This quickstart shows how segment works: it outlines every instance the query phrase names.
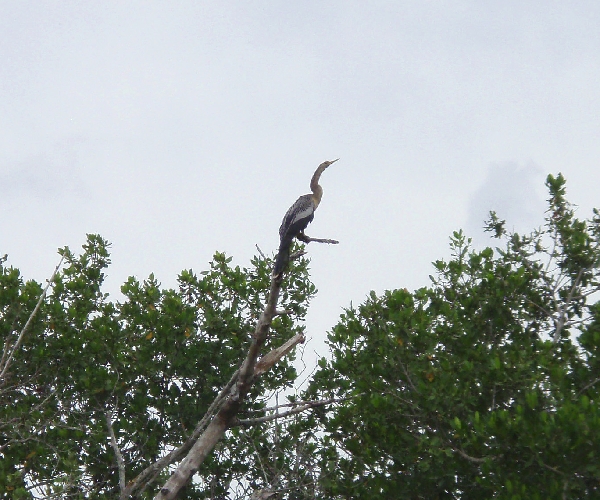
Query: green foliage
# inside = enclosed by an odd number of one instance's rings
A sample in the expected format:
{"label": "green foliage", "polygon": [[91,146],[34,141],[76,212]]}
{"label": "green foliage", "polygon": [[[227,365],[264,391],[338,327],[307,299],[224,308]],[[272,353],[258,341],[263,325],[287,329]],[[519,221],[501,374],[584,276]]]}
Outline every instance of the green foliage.
{"label": "green foliage", "polygon": [[550,198],[545,227],[527,236],[506,233],[503,222],[492,212],[488,228],[496,238],[507,240],[504,249],[474,251],[462,231],[455,232],[451,239],[452,259],[433,263],[437,272],[430,287],[411,293],[405,290],[388,291],[381,296],[371,293],[363,306],[347,309],[329,336],[332,361],[322,360],[306,397],[351,398],[336,405],[332,412],[309,418],[297,435],[323,428],[316,466],[320,466],[323,498],[496,498],[519,499],[552,498],[598,498],[600,494],[600,381],[600,303],[589,303],[599,292],[600,218],[596,210],[591,220],[579,221],[565,197],[565,180],[561,175],[547,179]]}
{"label": "green foliage", "polygon": [[[549,200],[545,226],[527,235],[507,233],[504,221],[492,212],[487,227],[500,247],[474,250],[461,230],[450,238],[451,259],[435,261],[431,285],[411,293],[404,289],[370,294],[362,306],[346,309],[329,336],[331,359],[322,358],[303,399],[336,401],[288,420],[231,429],[184,492],[184,498],[231,498],[234,486],[244,483],[250,491],[270,487],[280,490],[277,499],[364,498],[574,499],[600,497],[600,301],[600,214],[596,209],[589,220],[579,220],[566,198],[564,177],[548,177]],[[65,265],[15,353],[12,366],[0,380],[0,498],[20,498],[48,495],[75,498],[118,498],[118,463],[110,437],[113,431],[126,466],[127,482],[167,451],[183,443],[242,360],[269,290],[271,262],[256,257],[247,270],[231,266],[231,258],[217,252],[207,270],[197,274],[190,270],[181,272],[176,289],[164,289],[152,274],[143,282],[131,277],[122,287],[122,301],[111,300],[103,290],[104,273],[110,262],[107,241],[90,234],[80,256],[62,248]],[[5,347],[0,369],[39,299],[43,287],[24,278],[0,258],[0,337]],[[307,261],[299,260],[285,276],[278,308],[291,311],[274,319],[266,349],[276,347],[300,331],[314,287],[308,279]],[[269,392],[290,385],[296,376],[287,356],[256,382],[239,418],[262,416]],[[151,498],[150,488],[137,498]],[[279,411],[295,408],[293,397],[289,405]]]}
{"label": "green foliage", "polygon": [[[231,258],[217,252],[208,270],[195,274],[191,269],[180,273],[177,289],[164,289],[152,274],[142,282],[132,277],[122,287],[123,301],[112,301],[102,290],[106,269],[110,263],[108,243],[97,235],[89,235],[81,255],[74,255],[67,247],[60,251],[66,263],[53,284],[52,292],[35,318],[0,388],[0,497],[17,498],[54,494],[72,498],[118,498],[118,467],[107,424],[109,420],[126,463],[127,482],[167,451],[185,442],[213,400],[242,361],[269,288],[271,262],[256,258],[249,269],[232,268]],[[204,498],[206,490],[223,496],[232,480],[251,477],[256,474],[248,441],[237,439],[230,433],[200,472],[201,481],[187,487],[186,498]],[[41,295],[41,286],[33,281],[24,283],[18,270],[6,266],[6,259],[0,260],[0,337],[5,345],[13,343]],[[293,278],[286,279],[280,305],[293,313],[275,319],[266,349],[274,348],[302,330],[302,321],[315,288],[308,280],[306,260],[296,264]],[[240,417],[263,406],[262,393],[291,383],[296,377],[288,356],[257,381]]]}

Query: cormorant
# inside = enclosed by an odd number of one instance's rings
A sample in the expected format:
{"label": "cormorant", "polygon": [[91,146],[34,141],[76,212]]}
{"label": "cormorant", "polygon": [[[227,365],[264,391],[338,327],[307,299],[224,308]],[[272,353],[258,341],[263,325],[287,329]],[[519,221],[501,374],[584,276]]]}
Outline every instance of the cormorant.
{"label": "cormorant", "polygon": [[321,200],[323,192],[321,187],[318,183],[320,177],[324,170],[337,160],[323,162],[316,170],[311,180],[310,186],[312,193],[301,196],[289,209],[285,215],[279,230],[280,238],[280,243],[279,250],[275,265],[274,272],[274,276],[280,276],[289,260],[290,247],[294,237],[305,240],[304,230],[314,217],[314,213],[318,206]]}

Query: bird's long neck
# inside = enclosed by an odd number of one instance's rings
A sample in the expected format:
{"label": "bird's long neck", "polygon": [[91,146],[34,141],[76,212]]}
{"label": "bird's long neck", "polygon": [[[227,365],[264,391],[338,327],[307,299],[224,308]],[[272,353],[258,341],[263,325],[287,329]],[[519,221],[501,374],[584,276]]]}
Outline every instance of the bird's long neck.
{"label": "bird's long neck", "polygon": [[322,187],[318,183],[321,175],[326,168],[327,168],[328,164],[321,164],[317,169],[313,175],[311,180],[310,187],[312,191],[312,198],[315,204],[315,208],[318,206],[321,200],[323,192]]}

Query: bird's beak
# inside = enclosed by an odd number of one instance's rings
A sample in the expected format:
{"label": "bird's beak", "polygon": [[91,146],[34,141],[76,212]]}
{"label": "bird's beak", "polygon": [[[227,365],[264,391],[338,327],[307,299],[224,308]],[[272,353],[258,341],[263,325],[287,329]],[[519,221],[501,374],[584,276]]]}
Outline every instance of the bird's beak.
{"label": "bird's beak", "polygon": [[339,159],[340,158],[330,161],[326,162],[328,163],[328,167],[329,166],[334,163],[338,161]]}

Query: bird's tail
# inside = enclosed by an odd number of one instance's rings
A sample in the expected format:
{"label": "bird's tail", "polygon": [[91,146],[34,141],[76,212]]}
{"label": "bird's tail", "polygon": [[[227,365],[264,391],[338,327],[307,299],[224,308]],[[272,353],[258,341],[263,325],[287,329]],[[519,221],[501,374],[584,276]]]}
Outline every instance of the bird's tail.
{"label": "bird's tail", "polygon": [[290,255],[290,248],[292,239],[287,239],[282,240],[280,245],[273,272],[274,276],[280,276],[289,261]]}

